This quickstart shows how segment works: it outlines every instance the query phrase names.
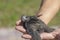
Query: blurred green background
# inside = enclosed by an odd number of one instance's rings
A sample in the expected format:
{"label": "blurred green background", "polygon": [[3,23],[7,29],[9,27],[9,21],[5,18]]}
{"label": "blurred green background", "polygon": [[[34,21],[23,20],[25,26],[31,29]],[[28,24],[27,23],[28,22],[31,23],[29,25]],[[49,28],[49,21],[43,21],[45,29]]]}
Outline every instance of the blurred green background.
{"label": "blurred green background", "polygon": [[[24,14],[27,15],[33,15],[38,11],[40,4],[40,0],[0,0],[0,27],[14,27],[17,20],[21,18],[19,17]],[[53,18],[49,24],[49,26],[54,25],[60,25],[60,12],[58,12],[58,14]]]}

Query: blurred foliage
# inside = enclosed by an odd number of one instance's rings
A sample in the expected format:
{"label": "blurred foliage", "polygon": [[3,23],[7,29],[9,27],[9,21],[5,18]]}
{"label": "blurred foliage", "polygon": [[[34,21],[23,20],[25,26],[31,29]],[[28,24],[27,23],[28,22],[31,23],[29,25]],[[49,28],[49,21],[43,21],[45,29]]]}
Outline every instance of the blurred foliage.
{"label": "blurred foliage", "polygon": [[[15,26],[15,24],[18,19],[20,19],[20,16],[24,14],[25,15],[33,15],[38,11],[40,4],[40,0],[0,0],[0,27],[8,27],[12,26],[10,27]],[[52,22],[48,24],[50,25],[56,25],[60,24],[60,20],[59,16],[60,18],[60,14],[59,11],[55,18],[51,21]]]}

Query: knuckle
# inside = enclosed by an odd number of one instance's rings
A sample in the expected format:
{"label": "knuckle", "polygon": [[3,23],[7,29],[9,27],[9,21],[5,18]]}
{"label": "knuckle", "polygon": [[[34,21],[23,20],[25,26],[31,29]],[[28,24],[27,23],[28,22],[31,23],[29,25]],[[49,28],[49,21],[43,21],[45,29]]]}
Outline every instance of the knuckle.
{"label": "knuckle", "polygon": [[20,23],[20,21],[18,21],[17,20],[16,25],[19,25]]}
{"label": "knuckle", "polygon": [[18,30],[18,27],[16,25],[15,29]]}

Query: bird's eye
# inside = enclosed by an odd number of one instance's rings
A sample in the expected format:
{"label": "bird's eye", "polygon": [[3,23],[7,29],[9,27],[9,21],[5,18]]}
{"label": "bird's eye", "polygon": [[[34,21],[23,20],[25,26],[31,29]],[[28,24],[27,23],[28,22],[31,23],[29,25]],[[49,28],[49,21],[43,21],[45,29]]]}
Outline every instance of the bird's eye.
{"label": "bird's eye", "polygon": [[28,18],[27,16],[26,18]]}

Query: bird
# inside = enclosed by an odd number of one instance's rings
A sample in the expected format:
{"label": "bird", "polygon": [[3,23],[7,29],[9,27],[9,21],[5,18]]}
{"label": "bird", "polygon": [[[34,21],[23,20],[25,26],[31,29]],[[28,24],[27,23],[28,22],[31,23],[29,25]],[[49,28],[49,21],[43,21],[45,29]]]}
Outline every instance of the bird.
{"label": "bird", "polygon": [[42,20],[37,18],[37,16],[33,15],[34,16],[29,16],[23,15],[22,17],[21,15],[21,20],[23,24],[23,26],[26,30],[27,33],[32,36],[32,40],[42,40],[40,36],[41,33],[44,32],[50,33],[51,32],[55,30],[55,29],[48,27]]}

